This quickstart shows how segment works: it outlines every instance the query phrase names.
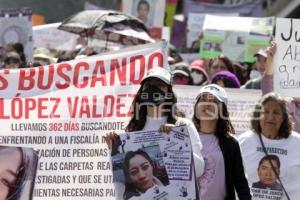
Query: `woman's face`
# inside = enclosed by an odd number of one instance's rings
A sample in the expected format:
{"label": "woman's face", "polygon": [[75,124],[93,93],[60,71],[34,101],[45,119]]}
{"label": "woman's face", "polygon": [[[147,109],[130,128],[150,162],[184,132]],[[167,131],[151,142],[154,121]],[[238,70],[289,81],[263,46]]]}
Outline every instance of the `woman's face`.
{"label": "woman's face", "polygon": [[214,120],[218,119],[219,114],[219,110],[218,105],[219,107],[219,102],[216,97],[209,93],[203,93],[200,97],[200,98],[196,106],[196,117],[201,120]]}
{"label": "woman's face", "polygon": [[265,134],[270,135],[270,134],[276,138],[278,136],[278,132],[281,125],[283,121],[283,113],[278,103],[274,101],[267,101],[263,106],[263,110],[260,117],[260,123],[262,134]]}
{"label": "woman's face", "polygon": [[206,81],[206,78],[204,74],[200,70],[192,69],[191,72],[191,76],[193,80],[193,84],[196,85],[198,85]]}
{"label": "woman's face", "polygon": [[182,85],[188,85],[190,81],[189,77],[185,76],[181,74],[175,74],[173,78],[173,84]]}
{"label": "woman's face", "polygon": [[226,65],[222,60],[218,59],[219,60],[215,60],[209,68],[208,73],[210,78],[214,76],[213,75],[220,71],[227,70],[228,70]]}
{"label": "woman's face", "polygon": [[218,85],[224,88],[225,88],[225,84],[223,80],[219,80],[215,83]]}
{"label": "woman's face", "polygon": [[153,168],[151,164],[144,156],[140,155],[136,155],[130,159],[129,164],[129,176],[133,184],[142,191],[146,191],[148,189],[153,186]]}
{"label": "woman's face", "polygon": [[16,183],[18,169],[20,168],[22,161],[22,157],[21,153],[18,148],[0,148],[0,200],[6,200],[8,197],[10,188]]}
{"label": "woman's face", "polygon": [[266,58],[262,56],[258,55],[257,57],[256,55],[256,64],[255,62],[254,66],[260,74],[264,74],[266,66]]}

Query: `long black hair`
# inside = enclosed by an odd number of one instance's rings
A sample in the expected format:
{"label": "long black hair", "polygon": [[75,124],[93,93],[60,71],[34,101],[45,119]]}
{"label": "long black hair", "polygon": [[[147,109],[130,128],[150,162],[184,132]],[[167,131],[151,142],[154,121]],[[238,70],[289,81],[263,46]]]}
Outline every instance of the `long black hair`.
{"label": "long black hair", "polygon": [[134,196],[138,196],[140,195],[139,191],[136,186],[132,183],[129,173],[129,165],[130,161],[134,156],[139,155],[143,156],[150,164],[154,170],[154,167],[153,162],[150,157],[146,152],[141,149],[139,149],[135,151],[130,151],[126,153],[124,160],[123,170],[125,177],[125,191],[123,195],[123,196],[125,200],[129,199]]}
{"label": "long black hair", "polygon": [[11,200],[15,200],[19,199],[20,192],[22,189],[25,183],[26,175],[26,159],[24,156],[22,148],[18,147],[15,147],[19,152],[21,156],[21,163],[19,167],[18,168],[16,175],[16,180],[14,184],[9,187],[9,191],[7,199]]}

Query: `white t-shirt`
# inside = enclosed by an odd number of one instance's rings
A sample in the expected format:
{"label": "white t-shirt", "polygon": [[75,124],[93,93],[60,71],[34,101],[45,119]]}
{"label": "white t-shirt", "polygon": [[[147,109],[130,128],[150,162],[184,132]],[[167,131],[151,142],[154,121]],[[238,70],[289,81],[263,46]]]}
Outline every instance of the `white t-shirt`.
{"label": "white t-shirt", "polygon": [[[279,176],[291,200],[296,200],[300,198],[300,135],[295,132],[291,132],[293,133],[286,139],[275,140],[266,138],[262,134],[262,139],[269,155],[274,155],[278,157],[280,162],[280,171]],[[261,183],[258,175],[259,171],[258,169],[260,160],[265,156],[258,134],[257,134],[252,131],[247,131],[249,132],[244,133],[238,138],[240,145],[245,168],[248,180],[252,192],[253,198],[251,199],[257,199],[261,200],[270,199],[283,200],[287,199],[280,185],[278,180],[274,183],[272,187],[266,187]],[[264,175],[269,176],[269,180],[271,175]],[[261,175],[262,173],[260,169]]]}

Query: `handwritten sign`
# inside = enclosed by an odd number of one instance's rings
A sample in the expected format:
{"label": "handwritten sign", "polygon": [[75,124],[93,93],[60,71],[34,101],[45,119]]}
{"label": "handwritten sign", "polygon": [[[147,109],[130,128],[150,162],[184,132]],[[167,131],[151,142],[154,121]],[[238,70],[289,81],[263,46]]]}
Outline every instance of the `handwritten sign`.
{"label": "handwritten sign", "polygon": [[300,40],[300,35],[298,31],[300,24],[300,20],[296,19],[277,18],[276,23],[276,33],[275,40],[277,43],[278,48],[275,56],[274,81],[274,91],[282,95],[291,97],[295,97],[300,96],[299,87],[300,89],[300,48],[299,44]]}

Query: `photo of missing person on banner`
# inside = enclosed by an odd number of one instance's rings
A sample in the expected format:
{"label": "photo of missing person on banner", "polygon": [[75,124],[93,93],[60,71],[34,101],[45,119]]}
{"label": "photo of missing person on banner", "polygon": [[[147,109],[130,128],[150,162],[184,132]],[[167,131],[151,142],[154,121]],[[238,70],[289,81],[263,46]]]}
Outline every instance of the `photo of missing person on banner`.
{"label": "photo of missing person on banner", "polygon": [[266,155],[260,160],[257,171],[259,177],[259,181],[252,184],[252,187],[255,188],[264,189],[277,190],[281,191],[282,190],[282,186],[277,182],[277,178],[275,173],[273,170],[270,162],[272,162],[272,164],[278,176],[280,176],[280,161],[278,156],[274,155]]}
{"label": "photo of missing person on banner", "polygon": [[[124,200],[135,198],[142,198],[143,194],[147,192],[148,189],[153,188],[154,193],[160,193],[160,188],[169,185],[169,180],[165,166],[163,162],[162,154],[158,144],[147,145],[141,144],[138,149],[120,153],[120,151],[113,151],[112,156],[113,174],[114,182],[117,182],[119,186],[123,183],[123,187],[116,187],[117,193],[122,194]],[[115,149],[121,146],[122,142],[119,142],[113,149]]]}
{"label": "photo of missing person on banner", "polygon": [[0,146],[0,200],[32,200],[32,197],[35,177],[37,168],[38,158],[38,154],[33,149],[29,148],[16,147],[4,146]]}

